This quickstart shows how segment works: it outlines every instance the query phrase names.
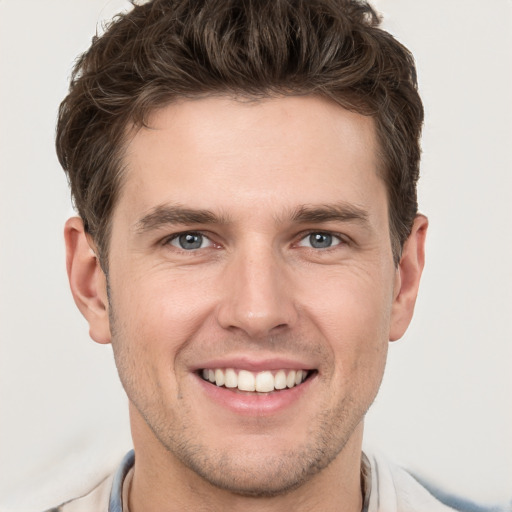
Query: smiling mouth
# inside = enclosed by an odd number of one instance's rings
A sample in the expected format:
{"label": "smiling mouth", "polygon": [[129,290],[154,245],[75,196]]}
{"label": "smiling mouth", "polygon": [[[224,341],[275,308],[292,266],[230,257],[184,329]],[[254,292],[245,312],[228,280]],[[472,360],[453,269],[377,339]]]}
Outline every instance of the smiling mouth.
{"label": "smiling mouth", "polygon": [[238,370],[231,368],[223,369],[217,368],[215,369],[203,369],[199,371],[199,375],[206,381],[214,385],[240,391],[249,392],[267,393],[289,389],[299,386],[315,372],[310,370],[284,370],[253,372],[245,370]]}

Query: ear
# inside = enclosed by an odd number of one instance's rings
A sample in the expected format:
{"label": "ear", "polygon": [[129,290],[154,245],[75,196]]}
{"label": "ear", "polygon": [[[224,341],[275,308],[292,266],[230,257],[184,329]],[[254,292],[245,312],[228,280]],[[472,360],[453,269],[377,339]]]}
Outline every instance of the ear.
{"label": "ear", "polygon": [[425,257],[425,241],[428,224],[428,219],[422,215],[416,215],[411,232],[403,247],[401,259],[397,270],[392,311],[389,338],[391,342],[401,338],[409,325],[412,318],[419,287],[420,280],[424,265]]}
{"label": "ear", "polygon": [[77,217],[73,217],[66,221],[64,233],[66,246],[66,260],[67,272],[71,290],[75,303],[89,324],[89,332],[92,339],[97,342],[103,344],[110,343],[111,339],[108,310],[107,281],[95,252],[95,248],[90,238],[85,232],[82,220]]}

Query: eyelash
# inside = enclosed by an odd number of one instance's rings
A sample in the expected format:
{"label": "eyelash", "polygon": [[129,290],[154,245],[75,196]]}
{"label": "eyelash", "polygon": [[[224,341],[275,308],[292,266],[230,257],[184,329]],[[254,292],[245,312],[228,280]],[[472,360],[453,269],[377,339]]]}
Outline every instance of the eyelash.
{"label": "eyelash", "polygon": [[298,241],[295,245],[301,246],[300,243],[304,241],[312,235],[323,235],[338,239],[338,243],[324,248],[317,248],[309,246],[308,248],[314,250],[325,252],[334,249],[339,246],[344,245],[348,245],[349,241],[346,236],[340,233],[327,230],[310,230],[300,234],[298,237]]}
{"label": "eyelash", "polygon": [[[334,249],[341,245],[346,245],[350,243],[346,236],[340,233],[328,231],[316,230],[309,230],[298,235],[293,245],[323,252]],[[300,244],[312,235],[321,235],[338,239],[338,243],[324,248],[320,247],[313,247]],[[182,232],[176,233],[164,239],[162,243],[164,245],[170,245],[174,241],[185,235],[199,236],[209,241],[211,247],[220,247],[210,237],[209,235],[199,231],[184,231]],[[200,249],[204,249],[209,247],[202,247],[187,249],[173,245],[178,250],[189,253],[193,253]]]}
{"label": "eyelash", "polygon": [[[214,243],[208,235],[202,232],[198,231],[184,231],[182,232],[176,233],[168,237],[163,240],[163,245],[172,245],[172,242],[179,239],[180,237],[188,235],[195,236],[199,236],[209,241],[212,246],[219,245]],[[185,252],[190,253],[196,252],[192,249],[187,250],[181,247],[173,246],[178,250]],[[197,250],[202,248],[198,248]]]}

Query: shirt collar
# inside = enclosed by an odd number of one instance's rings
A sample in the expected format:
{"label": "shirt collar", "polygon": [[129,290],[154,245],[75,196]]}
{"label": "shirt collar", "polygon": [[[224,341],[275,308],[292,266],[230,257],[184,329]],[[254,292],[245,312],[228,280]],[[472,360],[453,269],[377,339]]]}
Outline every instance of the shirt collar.
{"label": "shirt collar", "polygon": [[123,512],[122,494],[124,479],[134,464],[135,458],[135,452],[132,450],[126,454],[116,472],[114,476],[109,502],[108,512]]}

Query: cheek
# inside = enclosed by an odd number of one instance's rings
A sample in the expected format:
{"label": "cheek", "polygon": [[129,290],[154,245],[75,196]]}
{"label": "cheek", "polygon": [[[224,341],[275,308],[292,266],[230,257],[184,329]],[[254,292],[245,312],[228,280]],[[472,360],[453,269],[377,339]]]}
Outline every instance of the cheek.
{"label": "cheek", "polygon": [[343,381],[349,387],[356,385],[378,387],[384,370],[388,346],[392,297],[392,279],[386,274],[355,272],[348,272],[331,277],[330,286],[321,290],[310,287],[308,297],[302,300],[308,316],[326,341],[333,363],[332,370],[337,376],[336,381]]}
{"label": "cheek", "polygon": [[139,396],[144,388],[146,394],[154,396],[164,393],[170,397],[178,394],[178,382],[187,373],[182,363],[182,355],[200,332],[206,328],[210,334],[216,332],[212,319],[212,312],[215,306],[215,297],[208,286],[200,286],[204,279],[186,272],[184,273],[146,269],[143,273],[135,269],[125,275],[143,275],[143,278],[135,278],[124,284],[120,280],[112,282],[111,296],[113,315],[112,343],[119,373],[125,387],[130,389],[129,396]]}
{"label": "cheek", "polygon": [[[123,284],[113,280],[111,290],[111,312],[110,316],[112,335],[112,343],[117,366],[123,380],[136,380],[131,387],[148,386],[150,381],[155,381],[158,387],[173,374],[176,356],[192,335],[199,321],[201,306],[197,300],[193,300],[184,293],[179,282],[162,279],[147,274],[144,280],[133,279]],[[167,382],[166,387],[171,383]]]}
{"label": "cheek", "polygon": [[[393,294],[393,276],[386,272],[374,272],[370,273],[360,269],[348,269],[333,273],[329,276],[311,276],[308,286],[303,286],[300,292],[302,296],[300,301],[306,312],[317,324],[318,328],[324,331],[327,338],[334,337],[342,342],[352,340],[359,339],[363,345],[380,344],[384,338],[387,343],[391,315]],[[323,283],[322,287],[318,287],[318,283]]]}
{"label": "cheek", "polygon": [[127,331],[138,334],[138,343],[149,345],[160,344],[167,347],[172,339],[186,340],[188,333],[194,330],[195,326],[203,320],[211,306],[211,300],[200,285],[201,281],[200,277],[193,279],[176,272],[139,272],[135,271],[131,275],[142,275],[143,278],[135,279],[126,284],[119,283],[115,290],[113,298],[116,308],[119,312],[118,316],[123,318]]}

